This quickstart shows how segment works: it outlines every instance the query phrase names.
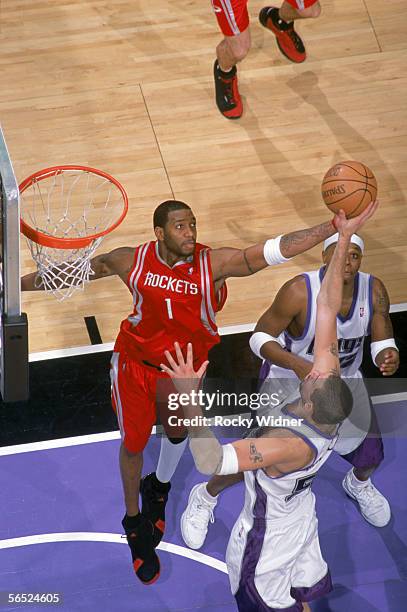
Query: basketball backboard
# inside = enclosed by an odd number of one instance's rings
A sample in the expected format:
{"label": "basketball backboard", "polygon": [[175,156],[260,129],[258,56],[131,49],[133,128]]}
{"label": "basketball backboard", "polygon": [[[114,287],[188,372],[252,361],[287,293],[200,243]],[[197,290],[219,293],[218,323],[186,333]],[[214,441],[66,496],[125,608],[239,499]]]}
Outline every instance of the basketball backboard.
{"label": "basketball backboard", "polygon": [[0,278],[2,290],[1,298],[1,395],[4,402],[21,401],[28,399],[28,327],[26,314],[21,312],[20,267],[20,224],[19,193],[18,186],[2,130],[0,126],[0,200],[2,224],[1,234],[2,242],[2,268]]}

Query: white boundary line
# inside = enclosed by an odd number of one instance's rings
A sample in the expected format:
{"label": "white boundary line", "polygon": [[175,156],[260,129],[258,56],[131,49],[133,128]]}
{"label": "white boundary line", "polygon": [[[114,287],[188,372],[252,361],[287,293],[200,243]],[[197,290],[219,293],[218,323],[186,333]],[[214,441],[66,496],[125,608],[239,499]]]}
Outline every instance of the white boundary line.
{"label": "white boundary line", "polygon": [[246,323],[248,324],[243,324],[221,327],[219,327],[219,333],[221,336],[226,335],[241,333],[251,332],[255,329],[256,323]]}
{"label": "white boundary line", "polygon": [[33,362],[60,358],[86,354],[90,354],[102,352],[113,351],[114,342],[101,344],[81,346],[62,349],[51,350],[42,352],[30,353],[29,358],[29,362]]}
{"label": "white boundary line", "polygon": [[[23,453],[67,447],[88,444],[121,439],[120,431],[115,431],[107,432],[55,439],[23,444],[0,447],[0,456],[4,456]],[[156,428],[154,425],[152,432],[152,434],[156,434]]]}
{"label": "white boundary line", "polygon": [[371,400],[374,405],[379,404],[384,404],[396,402],[405,401],[407,400],[407,392],[399,392],[401,393],[397,393],[382,395],[373,396],[372,395]]}
{"label": "white boundary line", "polygon": [[[23,444],[0,447],[0,457],[5,456],[45,450],[49,450],[59,448],[96,443],[120,439],[120,431],[112,431],[101,433],[84,435],[36,442]],[[373,404],[384,404],[396,402],[407,401],[407,392],[401,392],[392,394],[372,396],[371,399]],[[155,425],[152,430],[152,434],[157,434]],[[248,412],[240,416],[249,416]]]}
{"label": "white boundary line", "polygon": [[407,311],[407,303],[400,303],[398,304],[390,305],[390,313],[397,312],[402,312]]}
{"label": "white boundary line", "polygon": [[[63,349],[49,350],[49,351],[29,353],[29,361],[32,362],[40,361],[50,359],[54,359],[79,355],[86,354],[90,354],[102,352],[112,351],[114,346],[113,342],[101,344],[80,346]],[[241,333],[252,332],[257,324],[255,323],[248,323],[246,324],[232,325],[219,328],[219,333],[221,336]],[[398,304],[390,305],[390,312],[402,312],[407,311],[407,303],[402,303]]]}
{"label": "white boundary line", "polygon": [[[113,342],[101,344],[81,346],[62,349],[51,350],[47,351],[30,353],[29,357],[29,361],[32,362],[73,356],[85,354],[90,354],[102,352],[112,351],[114,346]],[[240,333],[250,332],[254,330],[256,323],[249,323],[240,325],[221,327],[219,329],[220,335],[228,335]]]}
{"label": "white boundary line", "polygon": [[[48,543],[71,542],[100,542],[122,544],[127,544],[126,539],[119,534],[91,532],[68,532],[66,533],[55,533],[34,535],[2,540],[0,540],[0,549],[6,549]],[[165,542],[161,542],[157,548],[166,552],[175,554],[198,562],[213,568],[223,573],[227,574],[227,568],[225,563],[211,556],[174,544]]]}
{"label": "white boundary line", "polygon": [[30,443],[0,447],[0,456],[4,456],[43,450],[47,450],[66,447],[100,442],[120,439],[120,431],[111,431],[102,433],[86,435],[41,441]]}

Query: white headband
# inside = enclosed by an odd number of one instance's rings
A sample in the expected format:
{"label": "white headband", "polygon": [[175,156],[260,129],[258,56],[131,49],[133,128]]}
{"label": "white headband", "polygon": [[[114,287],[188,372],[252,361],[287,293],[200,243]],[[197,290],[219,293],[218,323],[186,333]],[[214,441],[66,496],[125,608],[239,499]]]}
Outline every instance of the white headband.
{"label": "white headband", "polygon": [[[356,244],[360,249],[363,255],[364,249],[364,242],[362,238],[356,234],[353,234],[350,241],[352,244]],[[331,244],[333,244],[337,242],[339,238],[339,234],[337,233],[335,234],[324,241],[323,248],[324,252]]]}

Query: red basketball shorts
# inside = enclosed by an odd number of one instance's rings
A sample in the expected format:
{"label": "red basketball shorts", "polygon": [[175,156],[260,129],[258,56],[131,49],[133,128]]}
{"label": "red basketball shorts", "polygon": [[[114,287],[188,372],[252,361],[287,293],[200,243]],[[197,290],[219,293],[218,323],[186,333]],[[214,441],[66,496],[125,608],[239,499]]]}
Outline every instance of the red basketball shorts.
{"label": "red basketball shorts", "polygon": [[[124,447],[131,452],[141,452],[146,446],[158,414],[168,437],[185,437],[187,431],[182,427],[168,426],[168,417],[183,417],[179,410],[169,412],[167,397],[164,397],[165,393],[176,392],[170,379],[165,375],[161,374],[153,368],[142,364],[129,358],[125,353],[113,352],[110,371],[111,383],[112,406],[116,414]],[[160,380],[159,389],[156,388]]]}
{"label": "red basketball shorts", "polygon": [[221,30],[225,36],[235,36],[246,30],[249,24],[249,17],[247,7],[247,0],[211,0],[214,12]]}
{"label": "red basketball shorts", "polygon": [[[249,27],[249,16],[247,6],[249,0],[211,0],[213,9],[215,13],[219,26],[224,36],[237,36]],[[300,11],[315,4],[318,0],[287,0],[292,7]]]}

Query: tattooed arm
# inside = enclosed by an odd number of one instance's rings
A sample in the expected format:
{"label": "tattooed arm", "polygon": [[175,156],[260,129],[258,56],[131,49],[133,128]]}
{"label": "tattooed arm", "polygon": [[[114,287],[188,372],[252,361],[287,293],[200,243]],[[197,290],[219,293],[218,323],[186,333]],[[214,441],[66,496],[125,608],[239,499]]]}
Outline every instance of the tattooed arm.
{"label": "tattooed arm", "polygon": [[[242,249],[235,249],[226,247],[212,250],[210,253],[213,276],[214,280],[216,281],[222,278],[233,277],[240,277],[249,276],[269,266],[264,257],[264,242]],[[284,258],[289,259],[310,249],[335,233],[333,222],[329,221],[313,227],[282,235],[279,246],[281,254]]]}
{"label": "tattooed arm", "polygon": [[[169,364],[161,364],[161,368],[172,378],[175,387],[179,393],[184,395],[183,402],[179,400],[183,410],[182,424],[187,427],[190,440],[190,447],[197,469],[204,474],[232,474],[261,468],[288,471],[298,469],[310,462],[312,453],[309,446],[300,438],[289,431],[280,429],[268,429],[261,438],[248,438],[229,444],[221,445],[212,431],[204,420],[201,406],[194,399],[192,392],[196,392],[208,362],[203,363],[198,371],[194,371],[192,344],[188,345],[186,359],[182,353],[179,344],[175,342],[175,359],[168,350],[164,353]],[[185,395],[189,395],[189,401],[187,401]],[[174,414],[168,418],[175,418]]]}
{"label": "tattooed arm", "polygon": [[248,438],[234,442],[233,445],[237,455],[239,467],[239,471],[249,471],[259,469],[264,469],[272,476],[277,476],[281,473],[284,473],[300,469],[312,461],[314,453],[310,448],[302,439],[291,432],[282,428],[269,428],[258,438]]}
{"label": "tattooed arm", "polygon": [[[390,306],[389,297],[386,288],[380,279],[374,278],[373,283],[373,314],[371,324],[371,341],[376,342],[388,339],[393,338],[393,328],[389,314]],[[375,361],[375,365],[377,365],[384,376],[388,376],[394,374],[397,370],[399,366],[399,352],[394,348],[389,347],[384,349],[377,354]]]}
{"label": "tattooed arm", "polygon": [[312,248],[334,234],[336,230],[333,221],[329,221],[311,228],[292,232],[282,236],[280,244],[280,247],[282,255],[287,258],[291,258],[304,252]]}
{"label": "tattooed arm", "polygon": [[373,278],[373,306],[372,329],[372,341],[378,341],[393,337],[393,328],[389,314],[390,308],[390,303],[387,291],[382,281],[377,278]]}

